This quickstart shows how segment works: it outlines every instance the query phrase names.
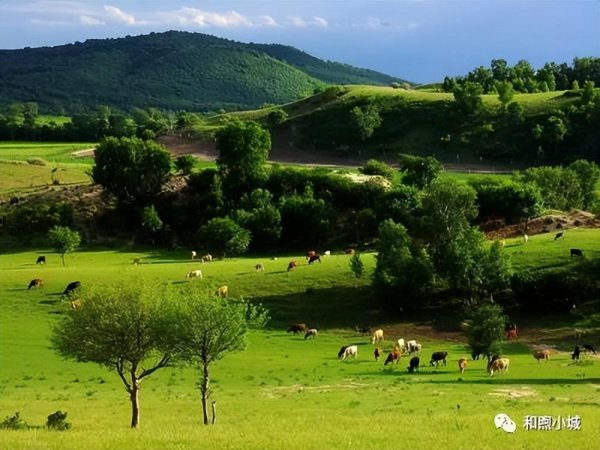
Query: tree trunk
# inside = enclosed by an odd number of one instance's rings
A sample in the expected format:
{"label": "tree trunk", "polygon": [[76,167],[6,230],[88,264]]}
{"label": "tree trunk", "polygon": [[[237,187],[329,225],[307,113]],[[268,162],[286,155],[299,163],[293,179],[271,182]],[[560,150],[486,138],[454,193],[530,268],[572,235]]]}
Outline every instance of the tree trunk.
{"label": "tree trunk", "polygon": [[139,401],[139,380],[132,373],[132,382],[130,394],[130,397],[132,409],[131,428],[137,428],[139,421],[140,416]]}
{"label": "tree trunk", "polygon": [[208,414],[207,407],[208,391],[209,387],[209,379],[208,364],[204,362],[203,365],[203,373],[201,387],[201,394],[203,413],[203,421],[205,425],[209,424]]}
{"label": "tree trunk", "polygon": [[61,254],[62,263],[63,267],[65,267],[65,263],[64,254]]}

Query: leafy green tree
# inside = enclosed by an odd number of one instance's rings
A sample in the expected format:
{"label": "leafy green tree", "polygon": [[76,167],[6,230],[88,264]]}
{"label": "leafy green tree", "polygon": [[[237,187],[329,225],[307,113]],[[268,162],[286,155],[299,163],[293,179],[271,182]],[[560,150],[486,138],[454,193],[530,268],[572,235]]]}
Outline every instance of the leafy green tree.
{"label": "leafy green tree", "polygon": [[171,351],[164,343],[165,337],[172,336],[175,324],[165,320],[160,320],[164,313],[164,308],[159,300],[165,296],[165,288],[146,279],[143,283],[122,282],[114,285],[84,289],[81,295],[81,306],[75,310],[71,310],[64,315],[53,329],[51,340],[53,347],[61,356],[81,362],[94,362],[117,372],[128,393],[131,404],[131,428],[139,426],[140,412],[139,394],[141,381],[170,362]]}
{"label": "leafy green tree", "polygon": [[576,174],[579,181],[579,184],[582,190],[583,202],[583,209],[589,209],[594,205],[597,200],[596,187],[600,178],[600,169],[595,163],[580,159],[570,164],[568,168]]}
{"label": "leafy green tree", "polygon": [[81,238],[78,232],[70,229],[69,227],[55,226],[49,230],[48,236],[50,244],[54,247],[55,251],[60,254],[63,266],[65,266],[65,255],[74,252],[80,244]]}
{"label": "leafy green tree", "polygon": [[594,81],[588,80],[586,81],[585,81],[583,86],[581,100],[583,104],[591,103],[597,95],[594,88],[595,84]]}
{"label": "leafy green tree", "polygon": [[178,157],[175,161],[175,168],[185,175],[189,175],[194,168],[197,160],[194,156],[190,155],[183,155]]}
{"label": "leafy green tree", "polygon": [[515,174],[515,179],[525,182],[531,182],[536,184],[540,188],[545,208],[558,209],[564,211],[568,211],[574,208],[583,208],[584,197],[577,172],[567,168],[542,166],[528,169],[520,173]]}
{"label": "leafy green tree", "polygon": [[333,218],[333,211],[331,205],[325,202],[323,199],[315,198],[312,189],[306,188],[302,195],[291,195],[280,198],[279,209],[281,213],[282,229],[282,239],[284,242],[307,246],[315,246],[325,241],[329,236]]}
{"label": "leafy green tree", "polygon": [[362,168],[359,169],[360,172],[366,175],[378,175],[383,177],[389,180],[392,180],[394,176],[394,169],[388,165],[383,162],[373,159],[369,159]]}
{"label": "leafy green tree", "polygon": [[198,244],[224,256],[227,254],[242,254],[247,251],[251,240],[251,235],[249,231],[239,226],[236,222],[229,218],[214,218],[200,228],[197,234],[197,240]]}
{"label": "leafy green tree", "polygon": [[498,81],[508,81],[511,77],[511,70],[508,65],[506,60],[502,59],[495,59],[491,61],[491,69],[493,78]]}
{"label": "leafy green tree", "polygon": [[93,180],[102,186],[118,198],[122,203],[135,204],[142,203],[151,199],[160,192],[162,186],[170,176],[171,164],[170,154],[163,146],[152,141],[144,141],[135,137],[127,138],[120,138],[110,137],[104,139],[95,149],[95,165],[92,171]]}
{"label": "leafy green tree", "polygon": [[379,109],[375,104],[370,104],[363,108],[358,106],[354,107],[350,112],[351,119],[354,126],[359,137],[363,141],[371,137],[375,130],[380,127],[382,123],[382,119],[379,113]]}
{"label": "leafy green tree", "polygon": [[402,155],[400,162],[400,169],[403,174],[403,182],[421,189],[425,188],[435,180],[439,175],[443,168],[443,166],[434,157],[422,157],[411,155]]}
{"label": "leafy green tree", "polygon": [[495,88],[503,108],[505,109],[511,101],[514,96],[514,91],[511,83],[507,81],[500,81],[495,83]]}
{"label": "leafy green tree", "polygon": [[574,80],[573,81],[571,87],[572,90],[577,91],[581,88],[580,87],[579,83],[577,79],[576,79]]}
{"label": "leafy green tree", "polygon": [[410,230],[416,217],[420,215],[420,211],[421,201],[418,189],[412,186],[403,185],[399,185],[390,190],[386,191],[378,200],[375,207],[376,214],[379,220],[390,219],[397,223],[401,223]]}
{"label": "leafy green tree", "polygon": [[480,297],[501,293],[509,289],[511,278],[513,271],[510,261],[504,253],[502,245],[499,241],[494,241],[481,260],[481,270],[483,275],[482,285],[479,290]]}
{"label": "leafy green tree", "polygon": [[269,191],[262,189],[258,189],[253,191],[250,195],[244,195],[240,203],[244,209],[235,210],[232,214],[232,219],[241,226],[250,231],[252,238],[251,247],[254,249],[260,249],[265,250],[271,248],[280,238],[282,229],[281,224],[281,215],[279,211],[272,202],[272,196]]}
{"label": "leafy green tree", "polygon": [[501,345],[505,330],[506,318],[501,307],[495,304],[485,304],[475,308],[468,316],[468,319],[464,322],[468,344],[473,354],[485,354],[490,359],[492,355],[501,353]]}
{"label": "leafy green tree", "polygon": [[481,96],[483,93],[483,89],[480,84],[468,81],[460,85],[457,85],[453,92],[455,103],[459,110],[466,114],[475,114],[481,110],[483,104]]}
{"label": "leafy green tree", "polygon": [[153,204],[144,208],[142,212],[142,227],[148,231],[153,234],[156,233],[162,229],[164,225],[155,208]]}
{"label": "leafy green tree", "polygon": [[363,277],[364,273],[364,264],[362,261],[359,253],[355,253],[350,260],[350,266],[351,270],[356,278],[359,279]]}
{"label": "leafy green tree", "polygon": [[283,124],[288,118],[288,115],[283,109],[279,108],[271,112],[267,117],[267,123],[269,128],[272,129],[277,127]]}

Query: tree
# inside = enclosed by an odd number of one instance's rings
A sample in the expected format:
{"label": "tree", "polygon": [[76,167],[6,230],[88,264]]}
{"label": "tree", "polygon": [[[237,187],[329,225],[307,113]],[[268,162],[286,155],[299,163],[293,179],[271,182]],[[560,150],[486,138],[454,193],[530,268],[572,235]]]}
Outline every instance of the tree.
{"label": "tree", "polygon": [[369,104],[364,108],[357,106],[350,111],[351,119],[354,125],[359,138],[363,141],[371,137],[374,132],[382,123],[382,119],[379,113],[379,110],[377,106],[373,104]]}
{"label": "tree", "polygon": [[589,209],[593,206],[597,199],[596,187],[599,179],[600,179],[600,169],[595,163],[580,159],[580,160],[575,161],[568,166],[568,169],[572,170],[577,176],[582,190],[583,200],[583,209]]}
{"label": "tree", "polygon": [[466,114],[476,114],[482,107],[482,100],[481,96],[483,93],[483,87],[477,83],[468,81],[464,83],[456,86],[453,92],[455,102],[459,110]]}
{"label": "tree", "polygon": [[255,122],[242,122],[237,119],[233,119],[216,133],[217,149],[220,153],[217,162],[218,169],[221,176],[224,190],[228,198],[236,198],[249,189],[255,189],[261,187],[267,179],[266,162],[271,146],[271,138],[269,132]]}
{"label": "tree", "polygon": [[362,277],[364,273],[364,264],[362,261],[359,253],[355,253],[350,260],[350,267],[355,277],[358,279],[362,278]]}
{"label": "tree", "polygon": [[187,175],[191,174],[192,170],[193,170],[197,160],[194,156],[190,155],[183,155],[178,157],[175,161],[175,165],[176,169],[180,171],[183,175]]}
{"label": "tree", "polygon": [[577,173],[569,168],[541,166],[530,168],[520,173],[515,175],[516,179],[526,182],[531,182],[536,184],[540,189],[545,207],[564,211],[568,211],[574,208],[580,208],[583,206],[584,196]]}
{"label": "tree", "polygon": [[283,124],[288,118],[288,114],[281,108],[278,108],[273,111],[267,116],[267,123],[269,128],[272,129],[277,127]]}
{"label": "tree", "polygon": [[226,354],[244,349],[246,345],[246,334],[250,328],[262,328],[268,320],[267,312],[259,306],[253,306],[243,301],[234,301],[226,299],[208,297],[205,291],[193,287],[184,292],[180,301],[171,309],[167,322],[178,324],[175,333],[169,338],[175,345],[179,358],[184,361],[196,362],[201,372],[200,389],[203,414],[203,424],[208,425],[207,401],[211,395],[210,382],[210,369],[212,364],[223,358]]}
{"label": "tree", "polygon": [[166,343],[165,339],[173,334],[171,322],[161,319],[165,309],[159,300],[168,296],[164,287],[146,280],[141,283],[122,282],[113,285],[84,289],[81,295],[81,305],[78,309],[68,311],[53,328],[51,340],[53,347],[61,356],[81,362],[94,362],[112,370],[116,370],[128,393],[131,404],[131,428],[137,428],[140,418],[139,390],[142,380],[170,362],[171,350]]}
{"label": "tree", "polygon": [[490,359],[493,354],[500,354],[501,346],[505,330],[506,319],[500,306],[495,304],[484,304],[474,309],[469,315],[464,324],[469,347],[471,348],[472,354],[485,354]]}
{"label": "tree", "polygon": [[81,239],[80,234],[76,231],[72,230],[68,227],[58,226],[54,226],[49,232],[48,236],[50,243],[54,248],[56,252],[60,254],[63,266],[65,266],[65,255],[74,251],[80,245]]}
{"label": "tree", "polygon": [[236,222],[229,218],[213,218],[199,229],[197,235],[198,244],[224,256],[227,254],[242,254],[247,251],[251,240],[251,235],[249,231],[239,226]]}
{"label": "tree", "polygon": [[511,83],[507,81],[501,81],[495,83],[495,88],[499,99],[502,104],[503,109],[506,109],[507,106],[511,101],[514,96],[514,91]]}
{"label": "tree", "polygon": [[159,193],[163,185],[170,176],[171,164],[170,154],[163,146],[152,141],[144,141],[138,138],[132,137],[120,138],[111,137],[104,139],[95,149],[95,165],[92,171],[92,175],[95,182],[100,184],[124,203],[131,204],[139,204],[150,200]]}
{"label": "tree", "polygon": [[366,175],[378,175],[383,177],[389,180],[392,180],[394,176],[394,169],[388,165],[383,162],[373,159],[369,159],[362,168],[359,169],[360,172]]}
{"label": "tree", "polygon": [[581,100],[583,104],[585,104],[593,102],[594,98],[595,98],[596,94],[594,87],[595,85],[594,81],[593,81],[587,80],[589,81],[585,81],[583,86]]}
{"label": "tree", "polygon": [[152,244],[154,242],[154,236],[165,227],[153,204],[144,208],[142,212],[142,219],[141,223],[143,228],[151,237]]}
{"label": "tree", "polygon": [[416,187],[422,189],[426,187],[437,178],[443,167],[434,157],[422,157],[410,155],[402,155],[400,163],[401,171],[403,174],[402,182]]}

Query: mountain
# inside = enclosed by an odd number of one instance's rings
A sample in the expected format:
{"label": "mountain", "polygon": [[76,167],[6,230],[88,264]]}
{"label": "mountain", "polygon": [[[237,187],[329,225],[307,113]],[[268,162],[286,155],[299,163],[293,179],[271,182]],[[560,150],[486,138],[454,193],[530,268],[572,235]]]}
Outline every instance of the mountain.
{"label": "mountain", "polygon": [[305,96],[327,83],[351,84],[388,84],[400,80],[383,74],[338,63],[322,61],[292,47],[277,45],[246,44],[199,33],[169,32],[112,39],[92,40],[54,47],[28,48],[17,50],[0,50],[0,104],[35,101],[44,111],[58,113],[76,113],[100,104],[123,109],[155,107],[174,110],[206,111],[220,109],[240,109],[257,107],[265,103],[285,103]]}

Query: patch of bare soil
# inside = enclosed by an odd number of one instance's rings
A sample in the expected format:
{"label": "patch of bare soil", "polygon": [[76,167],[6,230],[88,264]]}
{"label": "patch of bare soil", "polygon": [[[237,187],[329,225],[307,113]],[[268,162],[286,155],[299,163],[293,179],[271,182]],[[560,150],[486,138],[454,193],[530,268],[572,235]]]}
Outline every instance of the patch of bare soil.
{"label": "patch of bare soil", "polygon": [[525,386],[520,389],[497,389],[489,393],[489,395],[506,397],[512,399],[517,399],[525,397],[529,397],[536,396],[537,392],[533,390],[526,386]]}
{"label": "patch of bare soil", "polygon": [[265,389],[263,395],[269,398],[275,398],[284,397],[290,394],[306,392],[324,393],[328,392],[359,389],[369,386],[374,386],[371,384],[360,383],[349,381],[350,382],[315,386],[307,386],[300,384],[296,384],[289,386],[282,386]]}
{"label": "patch of bare soil", "polygon": [[72,153],[73,156],[78,157],[94,157],[94,148],[90,148],[88,149],[84,149],[73,152]]}

